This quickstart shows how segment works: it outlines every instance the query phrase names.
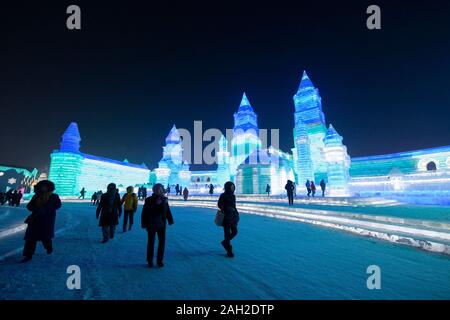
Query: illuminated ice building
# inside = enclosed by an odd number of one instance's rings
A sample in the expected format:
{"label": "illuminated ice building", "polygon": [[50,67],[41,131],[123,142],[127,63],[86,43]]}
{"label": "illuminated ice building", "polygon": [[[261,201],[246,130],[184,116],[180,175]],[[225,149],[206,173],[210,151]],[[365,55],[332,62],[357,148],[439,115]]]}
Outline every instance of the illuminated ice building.
{"label": "illuminated ice building", "polygon": [[90,197],[95,191],[104,190],[109,183],[114,182],[120,187],[126,187],[130,185],[144,184],[148,183],[150,171],[144,164],[139,165],[130,163],[125,159],[124,161],[119,161],[91,155],[80,152],[80,142],[81,140],[77,124],[73,122],[69,126],[63,135],[59,149],[53,151],[51,155],[51,161],[49,173],[49,179],[55,183],[58,194],[62,196],[79,196],[81,188],[85,188],[87,197]]}
{"label": "illuminated ice building", "polygon": [[220,137],[216,153],[217,164],[209,171],[191,171],[188,162],[183,160],[183,142],[175,125],[171,129],[166,139],[166,144],[163,148],[163,155],[156,169],[150,171],[143,165],[137,165],[96,157],[79,152],[79,136],[76,124],[72,123],[63,136],[60,149],[53,152],[49,179],[56,181],[60,194],[76,195],[82,187],[91,190],[102,188],[111,180],[124,185],[135,185],[159,182],[165,185],[179,185],[189,187],[191,194],[207,194],[209,184],[215,185],[215,192],[219,192],[226,181],[231,180],[235,182],[238,194],[264,194],[269,184],[273,195],[285,194],[284,187],[288,179],[296,182],[298,194],[304,194],[304,185],[307,180],[314,181],[320,190],[319,184],[322,179],[327,183],[326,196],[377,196],[400,199],[408,202],[423,203],[450,204],[450,146],[384,155],[351,158],[343,141],[343,137],[331,124],[326,122],[319,91],[304,71],[299,86],[293,98],[294,109],[293,126],[293,147],[289,153],[270,147],[264,146],[259,136],[258,118],[245,92],[234,116],[233,137]]}

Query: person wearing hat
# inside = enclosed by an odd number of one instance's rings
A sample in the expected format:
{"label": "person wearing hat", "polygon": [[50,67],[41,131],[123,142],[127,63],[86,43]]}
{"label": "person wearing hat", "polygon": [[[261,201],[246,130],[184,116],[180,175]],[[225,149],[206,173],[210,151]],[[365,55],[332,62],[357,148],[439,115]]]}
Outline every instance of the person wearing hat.
{"label": "person wearing hat", "polygon": [[35,252],[38,241],[41,241],[48,254],[53,253],[53,245],[52,240],[54,237],[54,230],[56,218],[56,212],[61,206],[61,201],[58,195],[54,193],[55,187],[54,183],[48,180],[44,180],[37,183],[34,188],[35,194],[27,205],[27,209],[32,213],[26,218],[25,223],[28,225],[24,236],[25,243],[23,251],[23,258],[22,262],[27,262],[31,260]]}

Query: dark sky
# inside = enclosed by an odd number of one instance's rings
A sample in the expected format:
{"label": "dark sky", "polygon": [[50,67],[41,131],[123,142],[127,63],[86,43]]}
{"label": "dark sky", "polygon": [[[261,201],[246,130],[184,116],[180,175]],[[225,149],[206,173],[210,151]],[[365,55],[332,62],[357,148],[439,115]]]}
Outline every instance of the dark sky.
{"label": "dark sky", "polygon": [[[190,1],[172,2],[164,6],[145,1],[100,2],[60,1],[57,6],[44,1],[2,3],[0,14],[0,82],[1,136],[0,163],[44,169],[48,167],[50,151],[58,147],[61,135],[71,120],[79,123],[83,152],[155,166],[160,158],[165,137],[174,123],[179,127],[192,129],[194,120],[203,120],[203,128],[230,128],[244,90],[258,115],[260,128],[280,128],[282,150],[289,151],[292,146],[293,106],[292,96],[296,92],[303,68],[307,71],[315,85],[320,89],[327,123],[332,123],[344,139],[351,156],[374,155],[450,144],[450,1],[296,1],[291,5],[275,1],[268,4],[245,2],[234,4],[209,1],[208,5]],[[82,11],[82,31],[66,30],[66,7],[71,4],[79,4]],[[375,2],[382,9],[382,30],[370,31],[366,28],[366,7]]]}

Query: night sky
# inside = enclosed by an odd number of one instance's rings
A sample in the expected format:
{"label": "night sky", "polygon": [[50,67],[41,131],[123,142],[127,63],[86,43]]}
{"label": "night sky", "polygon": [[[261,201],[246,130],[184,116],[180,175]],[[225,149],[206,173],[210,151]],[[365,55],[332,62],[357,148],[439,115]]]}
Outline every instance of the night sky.
{"label": "night sky", "polygon": [[[332,123],[342,136],[351,157],[387,153],[450,145],[450,1],[295,1],[295,6],[273,1],[271,6],[258,3],[234,4],[209,1],[208,5],[190,1],[172,2],[164,6],[145,1],[100,2],[60,1],[57,6],[44,1],[2,3],[0,11],[0,84],[1,136],[0,163],[48,170],[50,152],[58,147],[61,135],[71,121],[78,122],[83,152],[147,165],[154,169],[161,156],[165,137],[174,123],[179,127],[193,129],[193,120],[203,120],[203,128],[233,128],[233,117],[244,90],[258,116],[259,128],[280,128],[281,149],[288,152],[293,145],[294,107],[292,97],[296,92],[304,68],[320,91],[327,123]],[[80,5],[82,12],[82,31],[69,31],[66,27],[66,7],[71,4]],[[366,28],[366,7],[377,3],[382,9],[382,30],[371,31]]]}

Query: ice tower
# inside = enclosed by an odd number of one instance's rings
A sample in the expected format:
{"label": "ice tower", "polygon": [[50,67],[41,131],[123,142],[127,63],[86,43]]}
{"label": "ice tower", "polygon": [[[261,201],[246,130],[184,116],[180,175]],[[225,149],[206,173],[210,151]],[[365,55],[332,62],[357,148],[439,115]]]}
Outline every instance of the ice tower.
{"label": "ice tower", "polygon": [[343,138],[337,132],[331,124],[330,125],[324,140],[324,156],[327,163],[328,188],[330,196],[348,196],[350,195],[348,183],[350,178],[349,179],[350,158],[348,155],[346,146],[342,142]]}
{"label": "ice tower", "polygon": [[257,115],[254,111],[245,93],[244,93],[238,110],[234,115],[233,138],[231,142],[231,158],[230,165],[231,175],[234,176],[237,168],[240,164],[246,160],[248,156],[261,147],[261,142],[259,138],[259,130],[257,122]]}
{"label": "ice tower", "polygon": [[294,142],[295,146],[294,151],[296,162],[294,166],[296,170],[297,182],[302,186],[306,177],[310,177],[317,182],[322,179],[326,180],[327,170],[327,165],[323,157],[324,139],[327,131],[324,114],[322,110],[321,99],[319,91],[313,84],[304,70],[297,93],[293,97],[295,108],[295,115]]}
{"label": "ice tower", "polygon": [[[183,155],[182,140],[180,135],[175,125],[174,124],[171,130],[166,138],[166,145],[163,149],[163,158],[159,161],[157,170],[155,169],[157,177],[157,182],[162,183],[164,186],[176,184],[186,180],[186,172],[189,172],[189,166],[187,163],[183,163]],[[182,177],[180,178],[180,172]]]}
{"label": "ice tower", "polygon": [[230,153],[228,150],[228,142],[226,138],[222,135],[219,142],[219,149],[217,153],[217,183],[222,186],[226,182],[230,180]]}

